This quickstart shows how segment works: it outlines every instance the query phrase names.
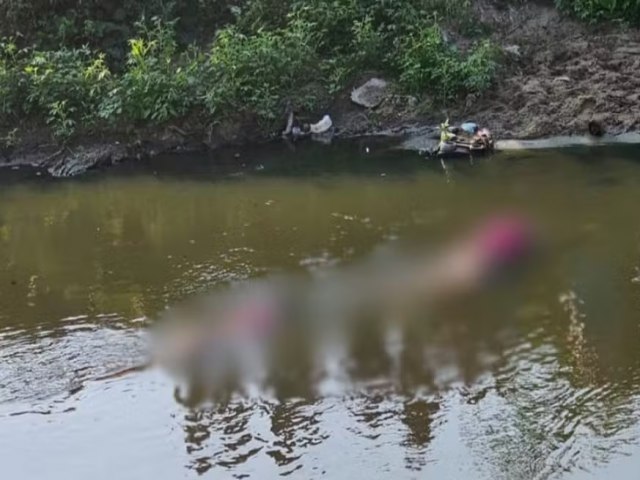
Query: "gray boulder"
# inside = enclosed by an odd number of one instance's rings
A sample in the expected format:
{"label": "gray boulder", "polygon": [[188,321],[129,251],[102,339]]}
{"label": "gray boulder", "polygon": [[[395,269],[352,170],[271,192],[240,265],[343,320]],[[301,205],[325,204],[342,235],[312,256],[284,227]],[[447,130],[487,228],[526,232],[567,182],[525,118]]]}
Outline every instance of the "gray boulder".
{"label": "gray boulder", "polygon": [[356,104],[366,108],[374,108],[380,105],[387,95],[389,88],[389,84],[385,80],[378,78],[372,78],[359,87],[353,90],[351,94],[351,100]]}

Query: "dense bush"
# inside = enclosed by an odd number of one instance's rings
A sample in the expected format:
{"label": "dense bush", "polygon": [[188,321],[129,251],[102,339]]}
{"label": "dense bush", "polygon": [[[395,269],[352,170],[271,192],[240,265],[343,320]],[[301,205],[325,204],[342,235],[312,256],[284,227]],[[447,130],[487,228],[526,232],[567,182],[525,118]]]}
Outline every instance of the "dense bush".
{"label": "dense bush", "polygon": [[87,48],[46,51],[26,49],[18,49],[15,43],[6,40],[0,43],[0,124],[7,125],[25,115],[43,116],[55,136],[64,138],[70,136],[75,130],[77,124],[90,125],[94,124],[104,100],[112,84],[113,80],[103,54],[96,54]]}
{"label": "dense bush", "polygon": [[85,45],[104,51],[110,59],[123,61],[126,53],[127,42],[136,32],[136,22],[142,18],[160,17],[164,20],[178,19],[176,34],[184,45],[196,40],[208,41],[215,29],[233,20],[234,5],[244,3],[242,0],[80,0],[0,0],[0,36],[21,36],[36,40],[49,48],[78,47]]}
{"label": "dense bush", "polygon": [[141,36],[129,40],[130,48],[126,68],[101,106],[100,116],[105,119],[113,119],[121,116],[130,121],[158,123],[184,115],[197,103],[197,87],[200,82],[198,56],[190,57],[189,52],[178,53],[173,23],[164,23],[156,16],[149,25],[140,24]]}
{"label": "dense bush", "polygon": [[[264,129],[272,129],[281,120],[286,103],[302,110],[316,110],[329,100],[329,94],[344,88],[357,73],[374,70],[398,80],[401,87],[417,95],[434,97],[437,101],[448,101],[463,93],[481,90],[490,86],[497,63],[491,45],[484,43],[464,52],[444,41],[439,22],[459,31],[465,22],[471,21],[470,0],[183,0],[172,2],[127,0],[120,2],[89,0],[79,3],[68,0],[11,0],[0,5],[0,12],[24,21],[25,28],[36,28],[28,43],[21,33],[21,47],[10,41],[0,43],[0,123],[6,124],[26,114],[46,119],[56,137],[69,138],[80,125],[84,129],[98,125],[147,124],[166,122],[199,111],[215,122],[236,115],[255,118]],[[226,25],[211,29],[205,46],[197,28],[188,27],[189,22],[199,25],[215,13]],[[49,6],[49,19],[43,17],[44,7]],[[130,18],[135,14],[140,21],[134,23]]]}
{"label": "dense bush", "polygon": [[268,121],[282,115],[284,100],[295,96],[308,84],[318,80],[320,60],[317,55],[314,46],[314,36],[310,26],[300,22],[293,22],[288,28],[271,31],[261,30],[252,35],[245,35],[233,27],[222,30],[213,45],[209,55],[204,97],[206,107],[212,115],[234,112],[248,111],[256,114],[259,119]]}
{"label": "dense bush", "polygon": [[562,9],[570,12],[576,15],[583,20],[597,21],[604,20],[618,20],[630,23],[640,24],[640,0],[556,0],[556,4]]}
{"label": "dense bush", "polygon": [[470,0],[293,0],[291,4],[291,14],[313,25],[321,41],[323,50],[341,54],[345,54],[353,51],[353,38],[364,26],[368,35],[384,40],[384,50],[378,53],[387,54],[404,37],[427,24],[445,20],[451,23],[458,24],[462,18],[471,18]]}
{"label": "dense bush", "polygon": [[101,103],[107,93],[110,83],[110,72],[106,65],[102,54],[97,55],[85,48],[54,51],[36,51],[31,53],[25,63],[24,76],[27,92],[25,107],[26,113],[39,112],[45,113],[47,122],[52,128],[55,135],[61,137],[68,137],[73,133],[78,121],[92,123],[96,116]]}
{"label": "dense bush", "polygon": [[19,61],[21,53],[12,41],[5,40],[0,43],[0,120],[15,115],[23,105],[25,94],[21,84],[22,77],[19,65]]}
{"label": "dense bush", "polygon": [[0,121],[5,124],[24,115],[43,115],[56,137],[67,138],[75,132],[77,126],[91,127],[102,121],[114,123],[120,121],[158,123],[186,114],[198,101],[197,90],[204,61],[190,51],[178,53],[171,22],[166,24],[155,18],[149,26],[140,25],[141,37],[130,40],[130,51],[125,69],[118,75],[113,75],[106,63],[104,54],[92,52],[89,48],[67,48],[51,51],[20,49],[11,41],[0,42]]}
{"label": "dense bush", "polygon": [[400,81],[408,90],[418,94],[427,88],[438,96],[441,101],[451,100],[457,94],[464,91],[474,92],[486,89],[490,84],[497,66],[495,51],[489,43],[482,43],[466,55],[461,54],[456,48],[449,45],[443,40],[442,33],[437,25],[433,25],[417,32],[409,37],[399,59]]}

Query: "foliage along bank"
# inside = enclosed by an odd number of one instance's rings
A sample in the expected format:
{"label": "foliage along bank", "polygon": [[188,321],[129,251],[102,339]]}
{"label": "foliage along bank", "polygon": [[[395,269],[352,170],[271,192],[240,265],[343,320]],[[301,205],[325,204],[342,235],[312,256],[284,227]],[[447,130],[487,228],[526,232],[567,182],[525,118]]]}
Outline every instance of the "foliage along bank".
{"label": "foliage along bank", "polygon": [[[221,0],[184,0],[171,3],[127,1],[128,10],[91,0],[76,8],[65,0],[13,0],[0,7],[23,31],[5,25],[0,46],[0,125],[6,133],[4,143],[15,142],[19,132],[13,127],[25,118],[44,121],[55,138],[63,142],[77,133],[162,124],[189,116],[198,118],[203,124],[214,124],[230,117],[248,118],[264,133],[279,126],[287,102],[302,111],[313,112],[326,106],[337,92],[346,87],[358,72],[374,70],[394,79],[403,91],[444,103],[466,93],[480,91],[490,86],[499,63],[495,47],[482,39],[483,30],[474,20],[470,0],[255,0],[240,2]],[[472,39],[464,50],[447,40],[441,26]]]}

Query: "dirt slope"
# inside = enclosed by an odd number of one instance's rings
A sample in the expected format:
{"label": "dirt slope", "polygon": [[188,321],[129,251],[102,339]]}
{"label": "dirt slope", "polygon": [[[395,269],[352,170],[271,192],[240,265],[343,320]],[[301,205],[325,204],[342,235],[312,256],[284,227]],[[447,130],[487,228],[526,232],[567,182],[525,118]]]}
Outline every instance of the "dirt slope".
{"label": "dirt slope", "polygon": [[593,119],[600,121],[609,133],[620,133],[640,129],[640,31],[619,26],[608,26],[597,29],[580,24],[560,15],[557,11],[549,6],[528,3],[522,6],[500,9],[493,4],[478,2],[477,9],[482,18],[497,30],[493,39],[512,53],[504,52],[508,57],[507,69],[495,89],[479,98],[468,98],[466,103],[458,112],[490,126],[499,137],[532,138],[561,134],[585,133],[589,121]]}

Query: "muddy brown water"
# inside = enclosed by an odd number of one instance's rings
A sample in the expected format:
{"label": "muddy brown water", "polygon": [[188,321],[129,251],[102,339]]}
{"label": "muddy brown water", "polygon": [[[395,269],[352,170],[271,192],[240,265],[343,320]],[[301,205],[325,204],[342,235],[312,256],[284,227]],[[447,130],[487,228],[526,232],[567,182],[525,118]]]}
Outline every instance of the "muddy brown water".
{"label": "muddy brown water", "polygon": [[[3,171],[0,180],[0,477],[9,479],[280,478],[590,479],[594,478],[636,479],[640,468],[640,167],[638,147],[626,146],[504,153],[472,162],[433,163],[413,153],[356,144],[291,151],[273,147],[220,159],[181,157],[129,165],[74,180],[52,181],[29,171]],[[460,305],[449,317],[426,312],[423,321],[385,329],[364,326],[344,341],[342,354],[310,358],[309,350],[293,346],[263,389],[199,407],[186,406],[175,394],[174,381],[157,368],[100,381],[96,378],[139,364],[146,358],[148,324],[166,307],[223,285],[276,272],[299,272],[324,266],[349,264],[388,243],[442,241],[480,215],[507,208],[525,211],[539,222],[547,237],[547,253],[520,282],[494,291],[485,303]]]}

